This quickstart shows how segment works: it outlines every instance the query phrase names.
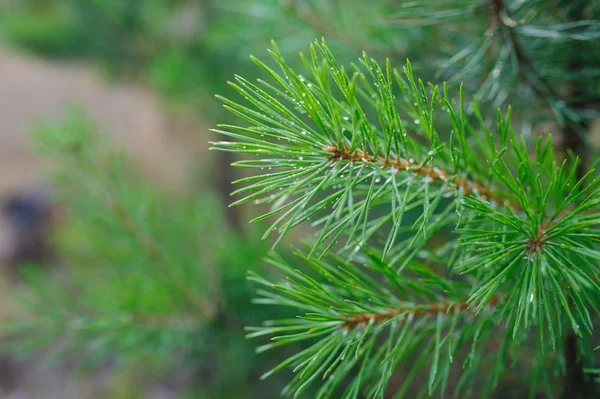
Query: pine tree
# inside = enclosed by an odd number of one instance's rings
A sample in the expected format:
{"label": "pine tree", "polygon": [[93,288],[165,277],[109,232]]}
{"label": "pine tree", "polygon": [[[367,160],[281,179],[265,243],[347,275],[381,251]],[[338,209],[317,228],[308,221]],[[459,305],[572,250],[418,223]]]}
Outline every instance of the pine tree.
{"label": "pine tree", "polygon": [[[464,35],[455,23],[484,12],[486,17],[469,23],[474,33],[486,33],[444,62],[440,71],[453,69],[453,81],[468,80],[465,86],[427,84],[415,77],[410,62],[398,72],[388,60],[381,66],[366,54],[356,63],[341,67],[324,40],[311,45],[309,54],[300,56],[305,72],[299,73],[273,43],[273,68],[257,58],[251,58],[270,79],[254,83],[237,75],[231,85],[246,101],[218,97],[243,123],[220,125],[215,131],[233,140],[213,142],[215,149],[245,155],[233,165],[258,171],[235,182],[245,184],[233,193],[242,197],[234,203],[268,204],[269,210],[252,221],[273,219],[263,238],[276,233],[275,246],[295,226],[308,222],[316,231],[315,237],[295,252],[306,264],[299,270],[274,251],[268,262],[285,274],[285,282],[274,282],[252,273],[250,278],[262,286],[256,303],[293,308],[296,318],[268,320],[258,327],[248,327],[249,337],[270,336],[272,341],[257,348],[260,352],[306,341],[308,345],[262,376],[291,368],[295,374],[282,393],[298,397],[315,385],[314,397],[402,397],[413,383],[420,395],[452,392],[460,397],[472,396],[474,383],[488,396],[516,361],[525,369],[516,378],[528,383],[531,395],[591,397],[594,391],[580,369],[594,367],[593,328],[598,316],[598,270],[600,255],[600,187],[598,179],[598,159],[583,152],[591,105],[598,99],[598,81],[585,87],[584,64],[593,68],[593,54],[572,52],[598,42],[598,20],[582,18],[583,14],[597,16],[598,7],[580,1],[544,9],[541,4],[491,2],[442,2],[432,10],[421,1],[401,6],[394,19],[452,28]],[[550,137],[532,137],[532,124],[537,122],[514,94],[525,91],[543,114],[546,105],[565,135],[561,153],[556,154]],[[517,122],[513,121],[510,101],[515,99]],[[558,61],[539,71],[538,63]],[[418,380],[420,369],[425,369],[426,379]],[[479,64],[491,65],[489,72]]]}

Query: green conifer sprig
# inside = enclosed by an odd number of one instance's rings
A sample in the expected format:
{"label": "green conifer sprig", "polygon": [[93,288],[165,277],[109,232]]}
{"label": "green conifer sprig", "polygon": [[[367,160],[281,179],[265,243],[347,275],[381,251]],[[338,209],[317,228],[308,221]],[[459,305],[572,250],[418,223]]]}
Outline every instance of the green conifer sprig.
{"label": "green conifer sprig", "polygon": [[[598,284],[600,183],[594,170],[581,179],[576,178],[577,159],[558,163],[548,139],[537,139],[533,152],[511,127],[510,108],[505,116],[498,112],[496,129],[489,129],[477,103],[466,106],[461,89],[459,101],[451,100],[446,89],[414,79],[409,62],[401,75],[387,62],[384,69],[365,55],[348,70],[339,65],[324,42],[312,44],[309,56],[301,56],[308,71],[307,78],[290,69],[274,44],[272,54],[280,73],[256,58],[252,58],[274,81],[254,84],[239,76],[231,85],[247,100],[246,105],[221,97],[225,107],[247,123],[240,125],[220,125],[216,131],[235,140],[212,143],[216,149],[259,157],[237,161],[236,166],[262,169],[259,174],[238,180],[246,185],[234,193],[243,196],[233,204],[250,202],[271,204],[271,210],[254,220],[275,219],[265,236],[279,230],[278,242],[290,229],[310,219],[318,234],[308,253],[301,255],[317,276],[291,269],[277,256],[271,261],[288,275],[288,284],[272,284],[256,275],[252,278],[271,289],[261,290],[260,303],[293,307],[299,319],[271,321],[251,330],[250,336],[275,335],[273,343],[259,347],[260,351],[310,339],[315,343],[271,371],[292,367],[298,373],[284,392],[298,396],[317,379],[324,379],[317,397],[330,397],[343,384],[344,397],[357,397],[359,393],[382,398],[393,371],[418,353],[415,370],[429,363],[428,392],[444,391],[456,346],[472,346],[464,364],[463,381],[456,392],[468,392],[490,334],[505,331],[500,358],[494,367],[489,387],[494,387],[512,345],[523,341],[534,326],[540,355],[549,342],[553,350],[562,344],[555,338],[570,329],[578,335],[590,334],[600,288]],[[531,370],[538,379],[550,368],[538,365]],[[409,384],[416,370],[405,379]]]}
{"label": "green conifer sprig", "polygon": [[[312,346],[286,360],[263,376],[265,378],[285,367],[293,367],[297,375],[283,392],[297,396],[317,380],[323,380],[316,397],[330,397],[332,392],[341,386],[350,373],[358,371],[353,383],[345,388],[345,397],[354,397],[359,391],[368,392],[367,397],[382,397],[394,369],[403,362],[410,361],[418,349],[423,351],[415,361],[413,371],[403,382],[405,390],[420,368],[429,368],[430,376],[425,390],[431,393],[438,390],[445,392],[453,358],[461,348],[469,348],[470,353],[465,362],[465,370],[460,384],[466,393],[473,382],[474,370],[481,361],[489,334],[488,329],[494,324],[495,300],[482,312],[476,315],[461,298],[467,296],[469,285],[437,274],[421,263],[414,261],[400,275],[374,253],[366,253],[361,266],[334,255],[320,260],[309,258],[306,253],[299,253],[309,266],[312,273],[294,270],[281,258],[275,255],[268,261],[288,275],[286,284],[274,285],[257,276],[251,278],[268,288],[255,303],[292,307],[300,313],[297,319],[266,321],[262,327],[250,327],[248,337],[273,335],[273,342],[259,347],[258,352],[306,340],[316,341]],[[501,368],[497,368],[496,373],[489,376],[490,381],[497,379]],[[505,362],[501,355],[497,362]],[[469,323],[476,318],[478,323]],[[379,278],[385,276],[383,283]]]}

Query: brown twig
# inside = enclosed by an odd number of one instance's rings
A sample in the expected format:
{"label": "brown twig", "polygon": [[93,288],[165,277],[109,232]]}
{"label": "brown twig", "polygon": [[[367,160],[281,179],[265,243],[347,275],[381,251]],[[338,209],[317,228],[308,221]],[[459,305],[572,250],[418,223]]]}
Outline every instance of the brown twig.
{"label": "brown twig", "polygon": [[[368,313],[356,315],[349,317],[343,325],[344,328],[352,329],[359,325],[374,323],[381,324],[399,315],[433,315],[443,313],[447,313],[453,310],[460,311],[469,309],[470,304],[466,302],[450,303],[452,302],[443,302],[441,303],[435,303],[422,307],[410,307],[394,309],[390,309],[381,313]],[[485,306],[495,306],[498,302],[498,298],[494,295]]]}
{"label": "brown twig", "polygon": [[[384,169],[391,168],[394,174],[403,171],[409,171],[416,175],[445,184],[451,187],[450,183],[464,195],[477,195],[484,199],[509,206],[515,211],[522,211],[522,207],[518,201],[508,199],[495,192],[490,188],[472,180],[462,177],[452,176],[444,169],[432,166],[423,166],[418,162],[412,159],[407,160],[399,158],[381,157],[376,157],[363,150],[358,149],[351,152],[347,146],[341,147],[333,144],[322,149],[332,155],[328,158],[332,161],[340,160],[374,166]],[[543,252],[546,241],[547,230],[569,214],[570,209],[565,209],[553,218],[540,223],[535,236],[529,238],[526,249],[528,256],[534,257]]]}
{"label": "brown twig", "polygon": [[529,83],[537,95],[545,100],[549,94],[555,102],[558,95],[537,69],[525,51],[520,41],[514,28],[516,23],[512,20],[503,0],[492,0],[488,8],[490,14],[495,24],[504,28],[508,35],[508,39],[513,47],[515,56],[518,64],[529,71],[531,74],[525,74],[523,69],[520,70],[519,77],[522,81]]}
{"label": "brown twig", "polygon": [[331,154],[329,160],[343,160],[353,162],[360,162],[364,164],[376,164],[382,169],[390,168],[395,173],[402,171],[410,171],[416,175],[424,177],[428,179],[446,184],[450,183],[462,193],[466,195],[478,195],[486,200],[493,201],[499,204],[506,204],[512,207],[516,211],[521,211],[522,207],[517,201],[508,199],[498,194],[491,189],[477,182],[463,177],[453,176],[443,169],[433,166],[424,165],[412,159],[407,160],[399,158],[381,157],[376,157],[358,149],[352,152],[346,147],[339,148],[336,144],[323,148],[323,150]]}

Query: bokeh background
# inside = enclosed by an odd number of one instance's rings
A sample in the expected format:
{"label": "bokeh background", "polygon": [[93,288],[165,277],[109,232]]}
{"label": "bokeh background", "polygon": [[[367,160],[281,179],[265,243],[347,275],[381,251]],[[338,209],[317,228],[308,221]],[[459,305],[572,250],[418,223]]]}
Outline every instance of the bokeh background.
{"label": "bokeh background", "polygon": [[[244,339],[244,326],[255,325],[278,311],[250,304],[255,287],[247,279],[247,272],[273,273],[262,261],[271,244],[261,239],[264,226],[247,224],[259,211],[250,207],[229,207],[232,181],[247,173],[231,168],[231,155],[209,151],[209,141],[220,139],[208,129],[233,120],[213,94],[235,97],[227,83],[236,73],[253,80],[259,73],[248,55],[266,59],[272,38],[292,65],[302,65],[297,55],[316,39],[325,36],[342,64],[355,59],[365,50],[378,60],[388,57],[398,66],[407,58],[419,61],[418,72],[425,79],[435,79],[442,58],[456,50],[456,42],[469,43],[469,32],[449,38],[427,29],[433,40],[414,40],[425,31],[380,20],[394,2],[353,0],[303,1],[281,0],[0,0],[0,324],[10,331],[0,343],[0,398],[275,398],[287,379],[286,374],[259,381],[259,376],[294,351],[295,347],[256,355],[255,348],[261,341]],[[530,124],[529,134],[556,128],[542,120]],[[293,240],[306,234],[306,230],[294,233]],[[527,102],[531,93],[517,93]],[[284,255],[289,246],[279,246]]]}

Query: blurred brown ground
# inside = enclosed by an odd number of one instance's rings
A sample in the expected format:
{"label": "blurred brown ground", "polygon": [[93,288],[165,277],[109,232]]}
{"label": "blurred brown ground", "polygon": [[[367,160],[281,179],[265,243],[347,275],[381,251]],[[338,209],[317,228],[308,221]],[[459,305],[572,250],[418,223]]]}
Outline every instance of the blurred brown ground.
{"label": "blurred brown ground", "polygon": [[122,82],[109,84],[91,67],[86,65],[61,63],[42,60],[0,49],[0,158],[2,165],[0,172],[0,195],[39,183],[45,162],[33,152],[28,132],[43,121],[59,121],[68,105],[81,106],[102,129],[113,136],[118,145],[124,146],[130,155],[139,162],[145,172],[158,182],[173,189],[181,188],[187,179],[193,157],[203,146],[198,145],[201,141],[195,135],[200,129],[188,118],[166,114],[158,99],[148,90],[142,87]]}
{"label": "blurred brown ground", "polygon": [[[48,172],[48,163],[33,150],[29,132],[36,126],[46,121],[59,121],[70,104],[83,108],[115,144],[124,147],[129,156],[135,160],[147,176],[158,184],[170,190],[184,190],[189,184],[196,157],[206,156],[204,140],[198,135],[204,131],[191,118],[165,111],[165,107],[148,89],[129,83],[109,83],[90,65],[48,61],[32,57],[0,47],[0,201],[16,194],[43,186]],[[64,369],[40,367],[38,358],[20,362],[0,357],[0,398],[15,399],[78,399],[115,397],[105,389],[113,384],[103,371],[73,379]],[[0,214],[0,267],[0,293],[0,319],[14,311],[7,300],[8,292],[14,283],[7,278],[7,260],[12,246],[10,228]],[[156,399],[175,397],[163,388],[152,388],[145,397]]]}

